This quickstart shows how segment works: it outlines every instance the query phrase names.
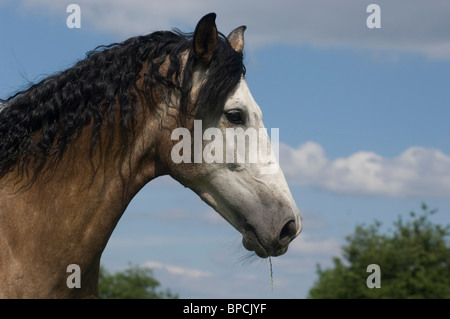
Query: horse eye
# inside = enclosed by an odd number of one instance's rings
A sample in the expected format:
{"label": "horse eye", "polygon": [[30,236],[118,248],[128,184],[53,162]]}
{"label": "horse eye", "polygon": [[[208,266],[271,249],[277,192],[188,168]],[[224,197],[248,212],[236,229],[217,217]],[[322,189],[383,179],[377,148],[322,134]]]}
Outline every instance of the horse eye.
{"label": "horse eye", "polygon": [[244,124],[244,120],[242,112],[238,110],[232,110],[228,112],[227,111],[225,115],[226,115],[228,121],[234,124]]}

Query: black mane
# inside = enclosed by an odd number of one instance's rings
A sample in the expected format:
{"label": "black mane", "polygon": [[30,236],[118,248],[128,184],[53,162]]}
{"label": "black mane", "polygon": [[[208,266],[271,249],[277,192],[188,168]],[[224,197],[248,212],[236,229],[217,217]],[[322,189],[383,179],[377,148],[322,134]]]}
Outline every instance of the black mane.
{"label": "black mane", "polygon": [[[119,118],[121,136],[127,144],[132,141],[137,106],[137,94],[141,94],[150,102],[152,89],[157,88],[164,90],[166,97],[175,92],[181,94],[180,113],[181,121],[186,114],[189,103],[197,104],[199,113],[214,112],[222,107],[226,97],[245,72],[242,53],[235,51],[224,36],[220,34],[218,46],[208,68],[208,78],[200,91],[197,101],[188,101],[189,93],[192,86],[192,73],[197,61],[193,51],[192,35],[179,32],[160,31],[144,36],[133,37],[123,42],[99,47],[87,54],[85,59],[75,64],[72,68],[48,77],[24,90],[19,92],[4,100],[0,100],[3,105],[0,109],[0,178],[20,165],[22,172],[27,170],[31,161],[34,165],[34,178],[50,158],[57,161],[61,158],[70,143],[78,137],[82,128],[92,124],[92,134],[91,155],[99,140],[100,133],[106,130],[112,130],[115,118]],[[183,78],[180,82],[181,66],[180,54],[188,50],[189,54],[185,67]],[[158,71],[168,55],[171,59],[168,73],[163,75]],[[143,88],[138,88],[136,83],[140,78],[141,69],[145,63],[149,64],[144,76]]]}

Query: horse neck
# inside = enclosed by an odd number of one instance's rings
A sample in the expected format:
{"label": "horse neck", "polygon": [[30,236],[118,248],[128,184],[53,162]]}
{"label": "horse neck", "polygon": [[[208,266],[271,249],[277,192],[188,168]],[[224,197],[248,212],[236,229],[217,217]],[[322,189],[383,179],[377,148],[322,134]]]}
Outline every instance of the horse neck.
{"label": "horse neck", "polygon": [[[158,175],[154,154],[152,136],[152,125],[143,125],[145,121],[137,122],[135,142],[132,148],[119,160],[116,155],[122,146],[119,139],[109,144],[102,138],[102,147],[98,147],[91,158],[89,126],[85,128],[77,141],[67,149],[60,162],[54,167],[47,167],[30,186],[17,191],[17,182],[8,177],[0,182],[0,296],[29,297],[67,296],[73,294],[84,296],[96,293],[99,259],[115,226],[133,197],[147,182]],[[82,289],[68,289],[66,283],[68,274],[66,269],[69,264],[76,264],[80,266],[82,278]],[[10,292],[4,289],[17,289]]]}

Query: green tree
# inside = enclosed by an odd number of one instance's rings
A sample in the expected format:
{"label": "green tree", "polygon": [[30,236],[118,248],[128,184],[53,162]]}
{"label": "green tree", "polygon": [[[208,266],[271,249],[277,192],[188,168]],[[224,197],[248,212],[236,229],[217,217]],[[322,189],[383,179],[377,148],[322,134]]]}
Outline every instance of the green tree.
{"label": "green tree", "polygon": [[155,290],[161,285],[153,276],[153,271],[148,268],[142,268],[130,265],[127,269],[122,272],[118,272],[114,274],[110,274],[103,266],[100,267],[99,284],[99,297],[103,299],[153,299],[178,298],[177,294],[172,294],[169,290],[163,291],[159,291]]}
{"label": "green tree", "polygon": [[[426,205],[422,203],[422,214],[418,217],[414,212],[410,213],[411,220],[405,221],[400,217],[394,223],[394,230],[385,234],[381,233],[381,222],[375,221],[373,225],[366,226],[362,225],[357,226],[354,233],[346,238],[347,244],[343,246],[343,259],[333,258],[334,267],[330,269],[322,269],[318,264],[317,269],[318,279],[309,292],[309,298],[450,298],[450,244],[448,238],[450,234],[450,225],[444,226],[432,224],[428,217],[438,210],[429,210]],[[369,264],[376,264],[380,266],[381,274],[381,288],[367,288],[366,279],[372,274],[366,270]]]}

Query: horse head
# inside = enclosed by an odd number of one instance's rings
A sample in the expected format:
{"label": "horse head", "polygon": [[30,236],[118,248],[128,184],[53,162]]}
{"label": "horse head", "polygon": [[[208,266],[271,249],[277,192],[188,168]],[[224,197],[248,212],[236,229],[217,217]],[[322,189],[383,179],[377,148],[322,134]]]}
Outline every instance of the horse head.
{"label": "horse head", "polygon": [[[172,114],[163,119],[163,127],[172,127],[164,133],[170,135],[171,143],[167,143],[160,155],[172,177],[195,192],[244,236],[242,242],[247,250],[254,251],[259,257],[277,256],[286,252],[289,244],[302,230],[302,219],[271,146],[269,137],[263,123],[261,109],[253,98],[245,79],[242,62],[245,26],[237,28],[226,38],[217,32],[214,13],[202,17],[198,24],[193,35],[193,48],[191,53],[193,57],[191,90],[189,94],[190,105],[186,121],[173,121],[180,116],[179,107],[171,108],[165,113]],[[227,85],[233,84],[222,99],[216,99],[209,93],[219,89],[220,81],[211,77],[222,77],[227,70],[234,70],[235,75],[225,80]],[[175,123],[184,123],[183,127],[174,127]],[[163,140],[167,141],[170,137],[166,136]],[[175,103],[180,103],[181,97]]]}

